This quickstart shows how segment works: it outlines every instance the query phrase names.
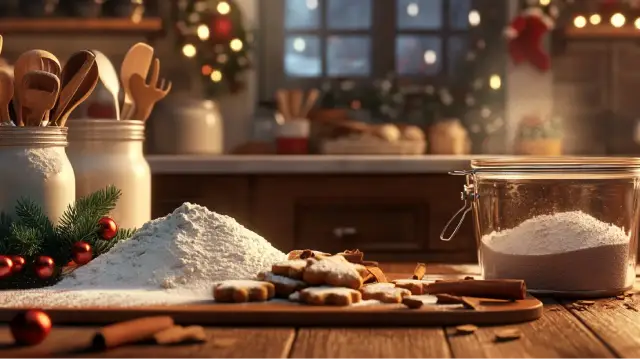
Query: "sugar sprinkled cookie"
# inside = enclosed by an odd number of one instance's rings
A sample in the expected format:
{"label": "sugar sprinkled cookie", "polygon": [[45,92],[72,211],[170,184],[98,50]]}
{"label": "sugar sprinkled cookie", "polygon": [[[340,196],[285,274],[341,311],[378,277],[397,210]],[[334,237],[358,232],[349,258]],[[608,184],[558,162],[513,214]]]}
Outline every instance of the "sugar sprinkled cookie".
{"label": "sugar sprinkled cookie", "polygon": [[295,259],[293,260],[289,260],[277,263],[272,265],[272,272],[276,275],[282,276],[294,279],[302,279],[304,270],[312,259]]}
{"label": "sugar sprinkled cookie", "polygon": [[363,300],[375,300],[379,301],[383,303],[401,303],[403,298],[412,294],[409,290],[401,288],[397,288],[393,283],[372,283],[364,286],[360,289],[362,296]]}
{"label": "sugar sprinkled cookie", "polygon": [[273,284],[265,281],[243,280],[230,280],[215,284],[213,291],[215,302],[230,303],[257,302],[264,302],[274,297],[275,293],[275,288]]}
{"label": "sugar sprinkled cookie", "polygon": [[359,289],[363,283],[363,279],[361,273],[367,268],[363,266],[359,267],[349,262],[342,256],[331,256],[333,257],[324,258],[320,260],[310,260],[307,267],[304,269],[303,280],[311,285],[329,285],[339,287],[344,287],[354,289]]}
{"label": "sugar sprinkled cookie", "polygon": [[287,277],[279,275],[277,275],[272,272],[263,272],[258,275],[258,279],[262,281],[268,282],[274,285],[275,289],[275,293],[276,297],[283,298],[288,298],[291,294],[308,286],[305,282]]}
{"label": "sugar sprinkled cookie", "polygon": [[299,301],[306,304],[313,305],[349,306],[355,303],[359,303],[362,299],[361,293],[356,290],[348,288],[322,286],[320,287],[312,287],[304,289],[299,292]]}

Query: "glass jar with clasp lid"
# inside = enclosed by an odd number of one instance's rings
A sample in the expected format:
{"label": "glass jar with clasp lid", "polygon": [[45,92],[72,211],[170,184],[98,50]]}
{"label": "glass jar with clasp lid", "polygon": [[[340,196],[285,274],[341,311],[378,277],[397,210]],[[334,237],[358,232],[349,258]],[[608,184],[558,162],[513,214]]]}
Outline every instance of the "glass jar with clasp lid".
{"label": "glass jar with clasp lid", "polygon": [[471,214],[477,241],[480,266],[484,279],[524,279],[530,292],[575,297],[597,297],[617,295],[631,288],[635,280],[638,228],[640,221],[640,158],[555,157],[503,157],[471,160],[471,170],[450,173],[467,177],[462,194],[463,206],[446,225],[441,234],[441,240],[450,241],[460,227],[467,214]]}

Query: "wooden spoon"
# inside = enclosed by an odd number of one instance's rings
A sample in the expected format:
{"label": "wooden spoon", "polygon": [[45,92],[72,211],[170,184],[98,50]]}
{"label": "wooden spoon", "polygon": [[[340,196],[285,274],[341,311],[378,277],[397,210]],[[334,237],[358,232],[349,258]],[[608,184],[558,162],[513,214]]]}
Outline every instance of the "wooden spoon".
{"label": "wooden spoon", "polygon": [[303,99],[304,95],[303,91],[299,89],[291,90],[290,94],[291,116],[296,119],[300,118],[301,116],[301,112],[303,103]]}
{"label": "wooden spoon", "polygon": [[42,53],[40,52],[45,50],[32,50],[21,54],[14,64],[14,95],[13,101],[14,111],[16,115],[16,125],[23,126],[22,117],[21,95],[21,87],[23,84],[22,79],[27,72],[37,70],[44,70],[44,64],[42,60]]}
{"label": "wooden spoon", "polygon": [[35,70],[27,73],[23,76],[22,92],[21,96],[22,100],[21,105],[23,108],[23,113],[25,117],[23,121],[26,125],[33,126],[41,126],[46,113],[53,108],[56,103],[60,87],[60,81],[58,77],[46,71]]}
{"label": "wooden spoon", "polygon": [[317,89],[312,89],[309,93],[306,100],[301,112],[301,117],[303,118],[307,118],[311,110],[320,96],[320,91]]}
{"label": "wooden spoon", "polygon": [[[99,72],[97,64],[93,61],[86,76],[83,76],[80,83],[71,100],[68,104],[66,108],[62,113],[62,115],[56,123],[59,127],[64,127],[68,118],[73,111],[91,95],[99,81]],[[70,87],[75,83],[76,79],[75,77],[69,84]],[[82,68],[78,73],[83,72]]]}
{"label": "wooden spoon", "polygon": [[4,69],[0,71],[0,123],[12,123],[10,116],[9,109],[9,105],[13,97],[14,93],[14,89],[13,76],[8,70]]}
{"label": "wooden spoon", "polygon": [[99,76],[101,81],[105,87],[112,95],[114,100],[114,104],[116,116],[116,120],[120,120],[119,96],[120,88],[119,77],[112,63],[107,56],[106,56],[101,52],[96,50],[92,50],[96,58],[97,65],[99,70]]}
{"label": "wooden spoon", "polygon": [[147,77],[150,66],[153,59],[154,49],[146,43],[137,43],[130,48],[125,57],[121,66],[120,74],[120,78],[125,95],[124,102],[122,108],[121,119],[126,120],[130,118],[133,113],[133,107],[135,106],[130,87],[130,80],[133,74],[139,74],[143,79]]}
{"label": "wooden spoon", "polygon": [[[59,98],[53,112],[54,114],[51,120],[54,124],[58,125],[63,113],[67,112],[73,98],[78,90],[84,82],[84,80],[89,74],[94,66],[97,74],[97,66],[95,63],[95,56],[91,51],[83,50],[73,54],[68,60],[62,71],[61,78],[61,89]],[[94,91],[92,87],[90,91]]]}
{"label": "wooden spoon", "polygon": [[3,46],[3,38],[1,34],[0,36],[0,54],[1,54]]}

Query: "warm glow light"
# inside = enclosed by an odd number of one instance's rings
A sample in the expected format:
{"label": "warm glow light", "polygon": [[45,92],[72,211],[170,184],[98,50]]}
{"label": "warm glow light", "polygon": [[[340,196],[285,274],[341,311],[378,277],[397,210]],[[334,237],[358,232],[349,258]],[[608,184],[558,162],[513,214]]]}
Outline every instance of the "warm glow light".
{"label": "warm glow light", "polygon": [[415,17],[418,16],[420,10],[418,4],[416,3],[411,3],[407,6],[406,10],[407,14],[411,17]]}
{"label": "warm glow light", "polygon": [[316,10],[318,7],[318,0],[306,0],[306,7],[310,10]]}
{"label": "warm glow light", "polygon": [[213,69],[211,66],[207,65],[203,65],[201,69],[201,72],[203,76],[208,76],[212,73]]}
{"label": "warm glow light", "polygon": [[222,79],[222,74],[219,70],[215,70],[211,72],[210,79],[214,82],[220,82]]}
{"label": "warm glow light", "polygon": [[471,10],[469,13],[468,18],[469,24],[474,27],[479,25],[481,21],[481,17],[479,12],[476,10]]}
{"label": "warm glow light", "polygon": [[542,6],[548,6],[550,4],[550,0],[539,0],[539,4]]}
{"label": "warm glow light", "polygon": [[499,75],[495,75],[495,74],[491,76],[489,80],[489,85],[492,89],[497,90],[501,88],[501,79]]}
{"label": "warm glow light", "polygon": [[210,33],[209,29],[207,25],[202,24],[197,27],[197,36],[198,36],[200,40],[204,41],[208,39],[210,35]]}
{"label": "warm glow light", "polygon": [[425,63],[430,65],[436,63],[437,59],[437,55],[435,51],[431,50],[427,50],[424,54],[424,59]]}
{"label": "warm glow light", "polygon": [[238,52],[242,50],[243,46],[243,44],[241,40],[239,39],[232,39],[230,43],[230,47],[233,51]]}
{"label": "warm glow light", "polygon": [[638,29],[640,29],[640,17],[638,19],[637,17],[634,23],[634,26]]}
{"label": "warm glow light", "polygon": [[225,15],[229,13],[231,9],[229,3],[223,1],[219,3],[218,4],[216,8],[216,9],[220,14]]}
{"label": "warm glow light", "polygon": [[187,44],[183,46],[182,51],[185,56],[191,58],[195,56],[197,51],[196,50],[195,46],[191,44]]}
{"label": "warm glow light", "polygon": [[306,43],[304,39],[302,38],[295,38],[293,42],[293,49],[297,52],[304,52],[306,48]]}
{"label": "warm glow light", "polygon": [[576,16],[574,19],[573,23],[576,28],[583,28],[586,26],[587,22],[586,18],[583,16]]}
{"label": "warm glow light", "polygon": [[620,13],[613,14],[610,20],[611,25],[617,28],[619,28],[625,25],[626,21],[626,19],[624,15]]}
{"label": "warm glow light", "polygon": [[590,16],[589,21],[592,25],[598,25],[601,23],[602,19],[600,15],[598,14],[594,14]]}

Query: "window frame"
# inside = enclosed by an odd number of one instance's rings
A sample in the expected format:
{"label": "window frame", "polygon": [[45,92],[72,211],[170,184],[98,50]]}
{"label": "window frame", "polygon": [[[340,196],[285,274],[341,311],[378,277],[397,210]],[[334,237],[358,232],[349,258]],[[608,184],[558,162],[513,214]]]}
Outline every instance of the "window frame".
{"label": "window frame", "polygon": [[[450,79],[449,38],[473,32],[472,28],[456,29],[451,27],[450,1],[442,0],[442,27],[438,29],[397,29],[397,2],[393,0],[372,0],[372,28],[368,30],[330,30],[325,29],[326,21],[326,0],[320,0],[320,29],[290,31],[296,34],[320,36],[320,53],[322,60],[322,77],[295,78],[286,76],[284,65],[284,52],[286,31],[285,26],[285,0],[261,0],[259,4],[259,19],[261,26],[259,48],[259,98],[263,101],[273,100],[273,95],[278,88],[319,88],[322,82],[340,78],[325,76],[327,63],[326,58],[326,43],[329,35],[369,35],[371,42],[370,52],[371,72],[368,76],[353,76],[343,77],[355,83],[356,87],[370,86],[372,80],[384,78],[390,71],[396,71],[396,40],[399,35],[438,36],[441,40],[441,49],[442,67],[437,75],[421,75],[399,76],[403,84],[431,84],[435,86],[446,86]],[[506,24],[507,4],[493,0],[471,0],[471,8],[479,11],[482,15],[489,11],[501,11],[500,18],[505,19],[496,23],[482,23],[481,26],[488,27],[483,33],[494,33],[501,30]]]}

